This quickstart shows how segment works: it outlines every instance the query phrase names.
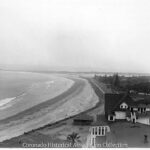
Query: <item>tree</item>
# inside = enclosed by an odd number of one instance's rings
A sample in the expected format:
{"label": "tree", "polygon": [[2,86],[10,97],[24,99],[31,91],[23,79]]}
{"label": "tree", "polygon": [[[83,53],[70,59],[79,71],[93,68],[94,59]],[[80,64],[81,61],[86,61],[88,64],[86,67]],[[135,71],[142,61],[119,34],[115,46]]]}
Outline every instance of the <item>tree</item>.
{"label": "tree", "polygon": [[80,135],[79,137],[78,133],[73,132],[73,133],[68,135],[67,138],[67,140],[71,142],[71,147],[74,147],[76,143],[80,142]]}
{"label": "tree", "polygon": [[118,74],[114,74],[113,76],[113,80],[112,83],[113,87],[119,88],[120,84],[119,78]]}

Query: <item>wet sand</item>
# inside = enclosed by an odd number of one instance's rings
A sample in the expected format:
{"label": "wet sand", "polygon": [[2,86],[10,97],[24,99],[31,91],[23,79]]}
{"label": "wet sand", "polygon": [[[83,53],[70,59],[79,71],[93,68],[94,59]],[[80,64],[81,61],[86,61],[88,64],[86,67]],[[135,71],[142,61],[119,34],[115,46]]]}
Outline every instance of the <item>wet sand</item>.
{"label": "wet sand", "polygon": [[0,127],[0,141],[2,141],[13,138],[33,130],[35,130],[49,124],[53,124],[54,123],[78,114],[87,110],[95,106],[98,101],[96,96],[93,90],[89,84],[85,79],[77,78],[74,77],[69,79],[75,81],[73,86],[65,92],[62,94],[54,98],[35,106],[18,114],[8,118],[1,120],[0,121],[1,122]]}
{"label": "wet sand", "polygon": [[69,89],[65,92],[57,96],[56,97],[46,101],[35,106],[29,109],[26,109],[26,110],[19,113],[11,117],[5,118],[7,119],[0,120],[1,124],[5,124],[15,120],[15,121],[18,120],[22,119],[25,116],[30,115],[43,109],[49,106],[51,106],[59,102],[69,95],[71,94],[78,89],[82,90],[84,86],[85,83],[79,79],[71,79],[75,81],[74,85]]}
{"label": "wet sand", "polygon": [[[32,143],[30,144],[37,143],[56,143],[60,144],[69,142],[66,139],[68,134],[70,134],[73,132],[79,133],[80,139],[82,143],[83,144],[87,142],[87,137],[89,133],[89,127],[91,126],[75,126],[72,124],[73,118],[76,116],[72,116],[72,117],[64,119],[60,121],[53,123],[48,124],[44,126],[20,136],[5,141],[0,144],[0,147],[23,147],[23,143]],[[113,143],[122,143],[127,144],[128,147],[150,147],[150,138],[149,140],[150,134],[150,127],[145,125],[139,124],[133,124],[129,122],[115,122],[117,123],[113,123],[107,124],[111,127],[111,132],[110,136],[108,140],[109,141]],[[100,113],[104,115],[104,106],[104,102],[100,95],[99,94],[99,89],[95,86],[91,84],[91,85],[95,91],[95,92],[99,97],[99,102],[96,106],[85,111],[83,113],[93,116]],[[148,143],[144,143],[144,135],[148,135]],[[104,120],[104,116],[100,119]],[[106,123],[108,123],[107,120]]]}
{"label": "wet sand", "polygon": [[[97,105],[92,106],[90,103],[91,106],[85,110],[69,117],[65,118],[62,119],[54,122],[48,123],[47,124],[36,129],[34,129],[19,136],[17,136],[8,140],[6,140],[0,143],[0,147],[22,147],[22,142],[29,143],[39,143],[43,142],[45,143],[50,142],[59,143],[66,142],[66,138],[64,133],[63,134],[63,138],[64,136],[65,140],[61,139],[59,139],[58,140],[60,128],[61,129],[63,133],[64,132],[67,130],[66,134],[70,132],[75,129],[76,131],[75,127],[70,124],[75,116],[86,113],[92,113],[93,116],[93,110],[95,111],[96,108],[98,112],[100,111],[97,108],[102,105],[103,102],[99,99],[96,104]],[[83,87],[80,85],[85,84],[84,79],[82,83],[80,82],[83,80],[79,79],[76,79],[76,85],[78,90],[72,95],[71,94],[71,98],[74,94],[74,96],[78,94],[82,91]],[[86,135],[88,132],[88,127],[85,127],[84,136],[84,143],[86,139]],[[97,88],[95,87],[91,88],[97,93]],[[76,127],[78,128],[77,130],[80,128]],[[94,114],[95,116],[95,112]],[[103,109],[102,110],[103,112]]]}

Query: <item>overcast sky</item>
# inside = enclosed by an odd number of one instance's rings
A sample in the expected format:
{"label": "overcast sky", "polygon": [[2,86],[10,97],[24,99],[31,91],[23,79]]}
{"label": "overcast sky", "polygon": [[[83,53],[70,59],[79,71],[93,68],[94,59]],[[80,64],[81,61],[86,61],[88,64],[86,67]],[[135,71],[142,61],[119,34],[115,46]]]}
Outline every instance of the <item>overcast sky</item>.
{"label": "overcast sky", "polygon": [[50,69],[52,67],[62,67],[83,68],[96,69],[100,71],[136,72],[150,72],[150,0],[0,0],[0,65],[7,66],[7,65],[40,66],[40,67],[44,66]]}

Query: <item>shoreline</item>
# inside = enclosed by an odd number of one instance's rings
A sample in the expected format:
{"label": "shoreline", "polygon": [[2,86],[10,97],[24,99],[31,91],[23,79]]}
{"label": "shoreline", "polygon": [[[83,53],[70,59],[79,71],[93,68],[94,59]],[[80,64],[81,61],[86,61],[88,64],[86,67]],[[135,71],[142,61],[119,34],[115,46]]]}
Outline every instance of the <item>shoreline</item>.
{"label": "shoreline", "polygon": [[[63,119],[55,122],[54,123],[50,123],[44,126],[40,127],[36,129],[34,129],[31,131],[24,133],[26,134],[39,130],[43,129],[47,127],[50,127],[54,125],[59,124],[70,119],[72,119],[80,115],[88,113],[97,108],[101,105],[102,105],[102,101],[100,99],[98,95],[98,98],[99,100],[95,106],[89,109],[79,113],[75,115],[73,115],[69,117]],[[95,87],[94,84],[89,80],[91,79],[83,78],[86,79],[93,89],[97,96],[96,88],[97,89],[96,85]]]}
{"label": "shoreline", "polygon": [[[62,76],[44,74],[44,72],[42,75],[36,74],[30,76],[30,74],[23,74],[23,75],[18,72],[16,73],[11,73],[3,72],[5,73],[0,73],[0,74],[2,78],[0,81],[3,81],[1,82],[0,91],[0,95],[1,99],[0,100],[0,104],[2,103],[1,107],[0,108],[0,120],[2,120],[15,115],[19,114],[19,113],[35,106],[42,103],[54,98],[59,95],[60,95],[65,92],[73,86],[74,82],[75,81],[66,78]],[[11,101],[8,101],[7,98],[12,98],[15,97],[15,99]],[[52,83],[51,81],[53,81],[53,85]]]}
{"label": "shoreline", "polygon": [[[75,81],[74,85],[69,89],[69,90],[62,94],[54,98],[53,100],[47,101],[39,105],[37,105],[31,109],[20,113],[15,116],[1,120],[0,131],[1,138],[1,142],[15,138],[31,131],[37,130],[51,124],[55,124],[59,122],[73,117],[87,111],[91,110],[91,107],[95,106],[99,100],[93,89],[89,83],[88,81],[83,78],[76,77],[76,78],[71,77],[69,78]],[[88,95],[85,93],[89,91]],[[93,101],[93,103],[91,106],[91,101]],[[36,116],[39,114],[41,116]],[[43,113],[46,112],[47,114]],[[46,111],[49,110],[51,111]]]}
{"label": "shoreline", "polygon": [[[95,106],[91,108],[84,111],[80,112],[79,113],[68,117],[54,122],[55,123],[51,122],[53,123],[49,123],[45,125],[31,130],[26,132],[23,132],[25,133],[18,136],[13,137],[9,139],[3,141],[0,143],[6,143],[4,142],[10,141],[16,138],[22,136],[26,136],[24,135],[29,134],[36,131],[43,129],[47,127],[51,127],[56,125],[60,123],[73,118],[77,116],[82,114],[87,113],[100,106],[98,105],[101,105],[101,102],[99,98],[98,96],[98,101]],[[94,92],[95,92],[95,90],[91,84],[93,84],[89,81],[91,80],[89,79],[82,78],[85,80],[87,80],[87,81],[90,85]]]}
{"label": "shoreline", "polygon": [[[73,119],[77,116],[82,114],[86,114],[90,116],[94,116],[98,113],[102,115],[101,121],[108,123],[106,119],[105,121],[103,110],[104,105],[104,101],[99,93],[99,89],[98,88],[92,81],[92,79],[88,78],[82,78],[87,80],[95,92],[95,93],[98,97],[99,100],[97,104],[93,107],[87,110],[67,118],[57,121],[56,122],[47,124],[31,131],[25,133],[21,135],[2,142],[0,142],[0,147],[3,148],[7,147],[14,148],[19,148],[23,147],[23,143],[31,144],[36,143],[42,143],[42,142],[46,144],[49,143],[55,143],[59,144],[63,143],[68,142],[66,139],[68,135],[69,135],[74,132],[79,134],[81,139],[82,145],[77,148],[82,148],[87,147],[89,148],[87,144],[88,141],[89,129],[90,126],[77,126],[73,124]],[[141,148],[147,148],[150,146],[148,142],[146,145],[143,141],[144,134],[148,134],[148,136],[150,136],[149,131],[149,126],[147,126],[139,124],[135,125],[129,122],[117,122],[112,124],[113,123],[107,124],[111,127],[111,132],[108,138],[108,142],[109,140],[113,143],[118,143],[123,142],[127,144],[128,148],[136,148],[137,146]],[[49,148],[57,148],[57,146],[55,147],[46,147]]]}
{"label": "shoreline", "polygon": [[81,86],[79,82],[79,80],[78,82],[76,79],[72,79],[72,80],[76,80],[76,81],[75,82],[68,90],[57,96],[53,98],[41,103],[30,108],[25,110],[26,111],[23,111],[13,116],[9,117],[5,119],[0,120],[1,123],[7,123],[14,120],[18,120],[24,116],[24,115],[28,115],[34,113],[36,110],[36,112],[39,111],[45,107],[47,107],[49,105],[54,104],[62,100],[59,99],[63,99],[67,95],[76,89],[78,86],[79,85]]}

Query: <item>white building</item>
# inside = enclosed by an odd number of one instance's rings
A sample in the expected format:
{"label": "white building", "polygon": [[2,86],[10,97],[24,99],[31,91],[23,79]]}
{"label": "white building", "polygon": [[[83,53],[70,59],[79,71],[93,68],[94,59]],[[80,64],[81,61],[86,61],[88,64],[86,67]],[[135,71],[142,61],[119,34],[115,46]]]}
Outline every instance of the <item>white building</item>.
{"label": "white building", "polygon": [[[123,120],[131,121],[135,123],[138,122],[144,124],[150,125],[150,101],[141,100],[137,101],[135,101],[127,94],[126,94],[121,98],[120,99],[121,95],[113,95],[111,100],[111,97],[108,98],[110,99],[106,99],[104,100],[108,102],[106,102],[105,105],[109,105],[109,107],[106,106],[105,108],[109,109],[109,111],[104,110],[106,111],[104,112],[108,112],[107,117],[108,121],[112,121]],[[113,98],[115,98],[115,104]]]}

